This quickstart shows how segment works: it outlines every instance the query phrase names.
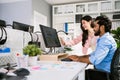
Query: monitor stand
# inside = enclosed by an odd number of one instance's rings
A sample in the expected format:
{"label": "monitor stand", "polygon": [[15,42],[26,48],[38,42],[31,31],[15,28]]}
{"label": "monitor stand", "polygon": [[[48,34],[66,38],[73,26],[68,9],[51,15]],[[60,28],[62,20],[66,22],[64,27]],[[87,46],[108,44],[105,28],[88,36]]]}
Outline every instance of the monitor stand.
{"label": "monitor stand", "polygon": [[58,54],[60,53],[56,53],[55,48],[56,47],[50,47],[50,50],[46,53],[49,55],[53,55]]}

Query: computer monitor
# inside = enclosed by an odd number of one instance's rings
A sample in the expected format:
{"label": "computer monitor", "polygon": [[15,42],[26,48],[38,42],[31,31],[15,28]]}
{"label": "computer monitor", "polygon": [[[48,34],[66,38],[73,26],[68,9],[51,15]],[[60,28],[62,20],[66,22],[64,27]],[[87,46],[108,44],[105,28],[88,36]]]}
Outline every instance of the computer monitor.
{"label": "computer monitor", "polygon": [[55,47],[53,48],[57,47],[61,47],[61,46],[57,33],[56,29],[51,28],[43,25],[40,25],[41,32],[43,36],[43,39],[45,43],[46,48],[50,48]]}
{"label": "computer monitor", "polygon": [[35,27],[27,24],[26,24],[14,21],[13,22],[13,27],[12,25],[13,29],[21,30],[27,32],[33,32],[34,28]]}
{"label": "computer monitor", "polygon": [[4,20],[0,20],[0,27],[6,27],[6,22]]}

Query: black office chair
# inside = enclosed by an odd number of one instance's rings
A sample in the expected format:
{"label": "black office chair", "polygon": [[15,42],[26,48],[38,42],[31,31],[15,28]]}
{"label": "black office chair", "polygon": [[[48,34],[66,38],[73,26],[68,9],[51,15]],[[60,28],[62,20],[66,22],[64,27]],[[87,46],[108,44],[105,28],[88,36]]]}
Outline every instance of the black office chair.
{"label": "black office chair", "polygon": [[120,48],[119,48],[116,50],[111,63],[111,70],[110,68],[111,72],[109,73],[107,72],[94,69],[89,69],[85,70],[85,80],[120,80]]}

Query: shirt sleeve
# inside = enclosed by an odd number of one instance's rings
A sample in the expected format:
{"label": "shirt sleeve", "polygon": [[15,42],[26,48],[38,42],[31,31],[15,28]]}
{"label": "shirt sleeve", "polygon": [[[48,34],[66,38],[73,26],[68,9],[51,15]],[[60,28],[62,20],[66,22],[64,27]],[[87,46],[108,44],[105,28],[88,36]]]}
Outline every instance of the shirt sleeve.
{"label": "shirt sleeve", "polygon": [[105,40],[106,39],[102,40],[99,41],[95,51],[92,53],[91,54],[89,58],[90,62],[95,65],[99,64],[107,55],[109,51],[110,45],[109,41],[107,39]]}

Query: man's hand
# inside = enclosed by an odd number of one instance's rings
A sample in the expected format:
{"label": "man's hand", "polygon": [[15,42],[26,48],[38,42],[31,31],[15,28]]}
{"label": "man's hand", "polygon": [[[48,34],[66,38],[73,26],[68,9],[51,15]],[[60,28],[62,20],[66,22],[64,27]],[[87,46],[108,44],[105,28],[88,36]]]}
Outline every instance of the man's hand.
{"label": "man's hand", "polygon": [[67,57],[71,59],[74,61],[80,62],[79,61],[79,59],[80,57],[76,55],[71,55]]}
{"label": "man's hand", "polygon": [[71,55],[67,57],[74,61],[79,62],[81,62],[91,64],[91,62],[89,60],[89,55],[81,56],[74,55]]}

